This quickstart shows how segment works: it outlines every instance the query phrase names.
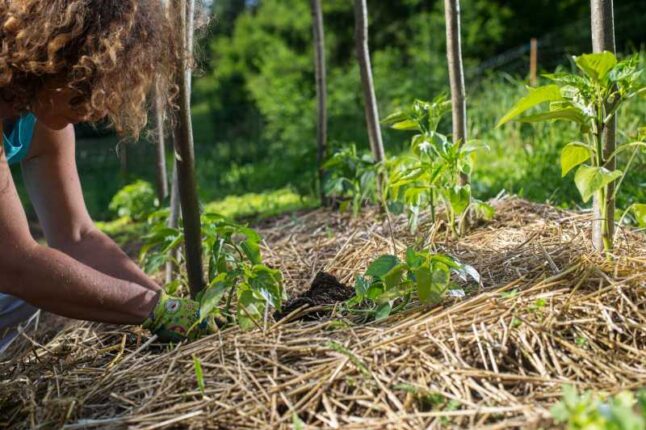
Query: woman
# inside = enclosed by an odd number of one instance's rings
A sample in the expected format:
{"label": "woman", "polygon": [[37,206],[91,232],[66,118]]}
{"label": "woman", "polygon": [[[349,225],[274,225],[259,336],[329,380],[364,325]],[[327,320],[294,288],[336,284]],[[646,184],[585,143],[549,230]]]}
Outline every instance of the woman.
{"label": "woman", "polygon": [[[206,334],[213,330],[212,320],[201,321],[197,302],[170,298],[125,255],[114,242],[95,227],[85,207],[75,161],[74,123],[106,119],[119,133],[137,137],[146,122],[147,99],[154,83],[158,94],[169,95],[177,56],[171,36],[173,32],[157,0],[0,0],[0,128],[3,138],[0,155],[0,352],[16,335],[18,326],[31,318],[38,309],[77,319],[124,324],[142,324],[163,339],[174,340]],[[45,234],[48,247],[39,245],[30,234],[26,217],[16,192],[9,165],[20,162],[27,190]]]}

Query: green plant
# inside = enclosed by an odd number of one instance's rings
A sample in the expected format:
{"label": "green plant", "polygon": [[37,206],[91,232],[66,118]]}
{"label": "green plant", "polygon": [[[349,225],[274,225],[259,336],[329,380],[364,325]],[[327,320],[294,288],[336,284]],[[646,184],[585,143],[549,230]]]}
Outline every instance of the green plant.
{"label": "green plant", "polygon": [[458,290],[451,280],[451,274],[455,273],[465,281],[470,277],[477,282],[481,281],[477,271],[471,266],[463,264],[444,254],[435,254],[428,251],[419,251],[409,248],[403,261],[394,255],[382,255],[372,262],[363,276],[357,276],[355,282],[355,296],[347,302],[348,309],[353,312],[363,314],[370,319],[380,320],[386,318],[392,313],[402,310],[410,301],[415,293],[421,303],[433,305],[440,303],[449,290]]}
{"label": "green plant", "polygon": [[139,180],[124,187],[115,194],[110,203],[109,209],[114,212],[120,217],[127,217],[134,221],[142,221],[156,209],[159,204],[156,198],[154,189],[152,185],[145,181]]}
{"label": "green plant", "polygon": [[[286,296],[283,288],[281,272],[263,264],[260,248],[261,236],[252,229],[233,222],[218,214],[205,214],[201,216],[204,259],[207,263],[207,287],[201,293],[198,298],[202,315],[213,314],[217,317],[239,325],[243,330],[261,326],[262,321],[267,319],[270,306],[279,309]],[[163,214],[151,218],[154,222],[141,250],[140,258],[148,272],[153,272],[172,259],[176,249],[183,245],[184,235],[182,226],[176,229],[167,227]],[[178,283],[170,283],[169,288],[177,288]]]}
{"label": "green plant", "polygon": [[411,140],[410,154],[390,164],[388,168],[390,175],[388,184],[390,197],[407,207],[411,229],[416,230],[421,209],[426,207],[430,209],[433,223],[435,221],[437,204],[440,199],[444,204],[447,212],[448,226],[455,237],[459,234],[458,224],[463,221],[470,208],[474,209],[486,218],[493,217],[493,208],[489,205],[473,198],[470,184],[461,185],[459,179],[461,174],[470,175],[473,169],[473,152],[487,147],[476,141],[471,141],[461,144],[452,141],[438,130],[440,119],[451,110],[451,103],[442,95],[429,102],[418,100],[414,102],[411,108],[395,112],[382,121],[394,129],[419,132]]}
{"label": "green plant", "polygon": [[340,202],[340,208],[341,212],[351,209],[354,216],[357,216],[360,210],[364,205],[378,203],[377,181],[378,167],[369,153],[359,154],[355,145],[350,145],[336,152],[323,166],[328,175],[324,188],[325,195]]}
{"label": "green plant", "polygon": [[[638,56],[632,56],[620,62],[610,51],[574,57],[574,62],[580,70],[580,74],[560,73],[544,75],[554,83],[529,90],[529,94],[519,100],[498,122],[498,127],[512,120],[530,123],[561,120],[571,122],[578,126],[584,141],[569,142],[561,151],[562,177],[577,167],[574,181],[583,201],[587,203],[594,194],[601,206],[602,232],[604,250],[611,250],[613,241],[611,224],[615,221],[607,218],[608,207],[612,206],[623,179],[638,154],[646,149],[643,133],[634,141],[621,142],[610,154],[605,148],[604,132],[620,108],[627,102],[646,92],[646,88],[642,82]],[[623,171],[613,168],[619,155],[626,151],[631,153]],[[529,115],[520,116],[530,109],[548,103],[548,110]]]}
{"label": "green plant", "polygon": [[644,430],[646,426],[646,391],[642,390],[636,396],[632,393],[627,391],[621,392],[613,396],[605,396],[590,392],[579,394],[574,387],[567,385],[563,388],[563,399],[551,408],[552,417],[558,422],[565,424],[568,430]]}

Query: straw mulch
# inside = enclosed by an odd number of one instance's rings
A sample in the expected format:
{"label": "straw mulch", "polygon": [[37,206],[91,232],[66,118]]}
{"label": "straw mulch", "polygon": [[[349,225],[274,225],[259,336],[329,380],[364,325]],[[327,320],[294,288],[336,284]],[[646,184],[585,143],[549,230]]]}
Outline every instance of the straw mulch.
{"label": "straw mulch", "polygon": [[[493,222],[477,224],[467,236],[457,242],[446,240],[441,230],[429,232],[428,222],[415,238],[407,232],[405,220],[398,218],[391,222],[398,254],[414,242],[433,239],[436,247],[476,267],[482,275],[483,285],[465,285],[467,297],[450,299],[442,306],[427,309],[414,304],[409,310],[378,324],[354,325],[337,315],[320,321],[270,323],[261,330],[244,333],[232,328],[194,343],[171,348],[156,345],[143,331],[89,323],[73,323],[44,345],[35,339],[0,365],[0,427],[93,428],[219,428],[223,429],[306,428],[385,429],[452,428],[552,428],[548,407],[559,399],[562,383],[576,384],[579,388],[612,392],[646,386],[646,246],[643,233],[620,230],[615,259],[600,259],[591,251],[588,238],[590,213],[567,212],[513,198],[496,200],[497,214]],[[259,227],[266,239],[265,259],[283,270],[289,292],[305,290],[318,270],[330,271],[348,284],[376,255],[393,251],[388,224],[375,212],[368,211],[357,219],[320,209],[297,217],[287,216],[264,222]],[[194,370],[194,357],[198,357],[204,370],[205,392],[199,391]]]}

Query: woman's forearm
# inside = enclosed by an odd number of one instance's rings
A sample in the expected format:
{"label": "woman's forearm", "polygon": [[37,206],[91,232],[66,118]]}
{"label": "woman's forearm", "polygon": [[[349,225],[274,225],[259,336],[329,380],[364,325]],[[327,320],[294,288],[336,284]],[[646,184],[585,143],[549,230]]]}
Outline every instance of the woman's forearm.
{"label": "woman's forearm", "polygon": [[34,244],[11,253],[11,257],[2,260],[0,271],[3,275],[0,281],[0,291],[18,297],[39,308],[56,314],[72,318],[94,321],[125,324],[138,324],[143,322],[158,301],[159,293],[143,286],[109,276],[81,263],[59,251]]}
{"label": "woman's forearm", "polygon": [[147,276],[127,254],[109,237],[95,228],[91,228],[82,234],[80,240],[76,241],[68,241],[60,243],[51,243],[50,245],[84,264],[110,276],[127,281],[133,282],[154,291],[159,291],[160,287],[157,283]]}

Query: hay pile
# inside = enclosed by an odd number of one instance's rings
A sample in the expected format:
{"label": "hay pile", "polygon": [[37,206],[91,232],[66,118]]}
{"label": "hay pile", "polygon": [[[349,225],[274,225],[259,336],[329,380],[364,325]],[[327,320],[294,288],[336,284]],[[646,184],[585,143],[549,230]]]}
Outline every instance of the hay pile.
{"label": "hay pile", "polygon": [[[280,322],[246,334],[232,328],[194,343],[169,349],[152,343],[143,331],[86,323],[74,323],[43,346],[35,343],[0,365],[0,427],[127,428],[287,428],[299,428],[393,429],[454,427],[459,428],[534,428],[552,426],[547,409],[560,395],[562,383],[572,383],[583,389],[615,391],[646,386],[646,246],[642,233],[620,231],[615,260],[609,261],[594,256],[588,242],[589,214],[566,212],[512,198],[497,200],[496,220],[479,226],[458,242],[445,241],[436,231],[436,247],[476,267],[482,275],[483,286],[467,289],[467,298],[449,300],[442,306],[427,310],[418,306],[378,324],[356,326],[336,319],[311,322]],[[259,227],[266,240],[265,259],[283,270],[291,294],[305,289],[319,269],[329,271],[347,283],[379,254],[393,251],[388,226],[373,212],[356,219],[319,209],[299,217],[287,216],[266,222]],[[410,237],[403,218],[392,220],[398,253],[420,238]],[[204,370],[205,393],[199,392],[192,357],[198,357]]]}

